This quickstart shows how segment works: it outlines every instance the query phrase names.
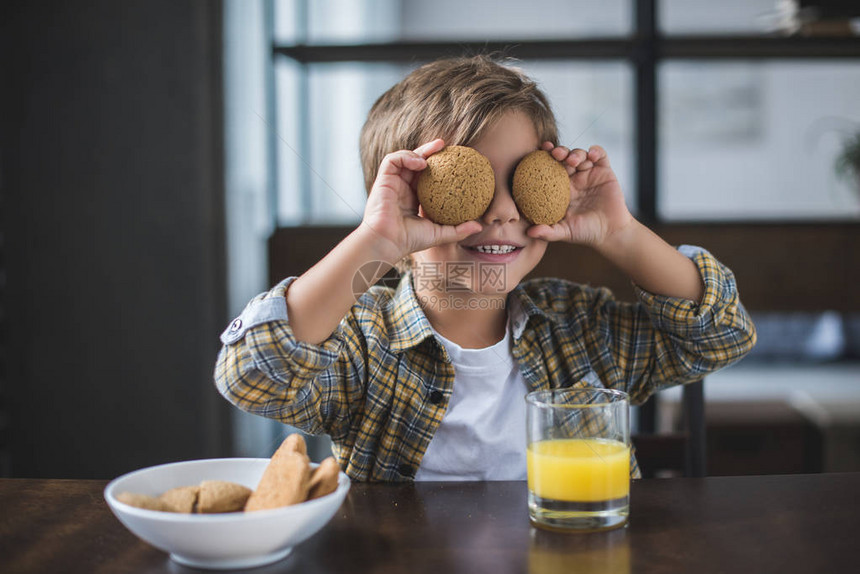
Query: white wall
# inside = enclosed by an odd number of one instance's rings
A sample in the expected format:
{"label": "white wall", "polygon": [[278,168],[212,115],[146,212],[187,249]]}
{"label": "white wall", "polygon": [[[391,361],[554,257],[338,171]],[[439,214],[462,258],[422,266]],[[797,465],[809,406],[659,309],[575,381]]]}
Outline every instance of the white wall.
{"label": "white wall", "polygon": [[[264,0],[224,0],[224,68],[226,217],[228,304],[230,316],[237,316],[252,297],[268,288],[267,239],[271,232],[274,206],[267,202],[268,176],[267,147],[267,131],[272,122],[267,113],[265,87],[265,67],[270,54],[265,30]],[[237,456],[270,456],[278,429],[276,423],[232,408],[234,430],[233,451]]]}

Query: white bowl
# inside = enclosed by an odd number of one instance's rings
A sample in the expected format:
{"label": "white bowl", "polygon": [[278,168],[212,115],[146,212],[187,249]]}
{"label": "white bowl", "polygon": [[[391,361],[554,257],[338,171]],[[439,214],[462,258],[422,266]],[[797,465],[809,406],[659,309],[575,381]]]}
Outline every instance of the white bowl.
{"label": "white bowl", "polygon": [[269,460],[265,458],[228,458],[197,460],[160,465],[135,471],[116,478],[106,486],[104,496],[113,513],[136,536],[169,554],[176,562],[192,567],[212,569],[250,568],[274,562],[287,556],[295,545],[315,534],[330,520],[342,503],[350,487],[350,481],[344,473],[339,474],[337,491],[326,496],[299,504],[282,508],[244,513],[208,514],[182,514],[141,509],[118,502],[116,495],[127,492],[157,496],[171,488],[198,484],[204,480],[224,480],[241,484],[252,489],[256,487]]}

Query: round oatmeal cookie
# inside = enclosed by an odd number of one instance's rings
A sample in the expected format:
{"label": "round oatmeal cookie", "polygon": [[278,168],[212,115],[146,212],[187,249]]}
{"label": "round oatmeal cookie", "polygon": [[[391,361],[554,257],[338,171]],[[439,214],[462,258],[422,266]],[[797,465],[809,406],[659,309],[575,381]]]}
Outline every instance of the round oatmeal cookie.
{"label": "round oatmeal cookie", "polygon": [[427,167],[422,171],[417,184],[418,199],[429,219],[440,224],[455,225],[478,218],[487,210],[493,198],[495,185],[493,169],[488,159],[473,148],[462,146],[449,146],[427,158]]}
{"label": "round oatmeal cookie", "polygon": [[564,167],[545,150],[537,150],[522,158],[515,171],[512,184],[513,199],[525,217],[534,224],[555,224],[564,217],[570,201],[570,186],[569,177]]}

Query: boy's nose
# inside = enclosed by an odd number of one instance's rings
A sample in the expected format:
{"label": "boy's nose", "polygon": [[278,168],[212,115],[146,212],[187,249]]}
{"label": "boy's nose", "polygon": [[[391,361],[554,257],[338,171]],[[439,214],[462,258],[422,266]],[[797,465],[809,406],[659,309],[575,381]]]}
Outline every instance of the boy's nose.
{"label": "boy's nose", "polygon": [[496,187],[492,201],[490,205],[480,219],[482,223],[489,225],[495,223],[504,223],[515,222],[520,219],[520,214],[509,189],[504,184]]}

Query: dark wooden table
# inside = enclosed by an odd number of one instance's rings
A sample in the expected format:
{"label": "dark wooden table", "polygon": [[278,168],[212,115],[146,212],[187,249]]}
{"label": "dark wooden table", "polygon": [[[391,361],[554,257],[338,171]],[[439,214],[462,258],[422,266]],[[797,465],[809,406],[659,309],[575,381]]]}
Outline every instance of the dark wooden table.
{"label": "dark wooden table", "polygon": [[[251,571],[257,574],[280,572],[485,573],[617,573],[860,572],[860,473],[641,480],[632,485],[631,518],[628,528],[596,534],[560,534],[533,529],[527,521],[525,483],[428,483],[409,485],[355,484],[337,515],[322,531],[298,547],[283,561]],[[114,518],[102,497],[105,481],[0,479],[0,573],[168,573],[195,572],[171,562],[165,554],[136,539]]]}

